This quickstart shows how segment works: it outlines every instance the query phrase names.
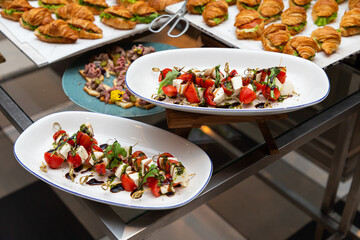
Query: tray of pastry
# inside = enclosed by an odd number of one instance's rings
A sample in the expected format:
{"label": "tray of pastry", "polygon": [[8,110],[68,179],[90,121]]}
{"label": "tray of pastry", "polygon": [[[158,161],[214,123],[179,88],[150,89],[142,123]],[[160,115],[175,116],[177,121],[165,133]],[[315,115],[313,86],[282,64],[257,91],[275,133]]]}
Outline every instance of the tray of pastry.
{"label": "tray of pastry", "polygon": [[[191,25],[223,43],[229,46],[244,49],[248,49],[264,51],[267,48],[274,47],[272,43],[269,44],[269,33],[282,28],[284,24],[291,26],[292,22],[295,21],[295,28],[293,26],[287,29],[296,29],[300,32],[291,34],[285,34],[277,36],[271,35],[272,40],[283,41],[281,45],[292,40],[286,48],[288,53],[295,55],[304,54],[305,58],[309,58],[323,68],[327,67],[347,57],[360,51],[360,15],[360,1],[356,0],[352,0],[338,3],[333,0],[285,0],[238,0],[225,6],[221,3],[214,4],[213,2],[209,5],[207,0],[188,0],[188,12],[184,17],[189,21]],[[166,8],[167,12],[174,13],[181,7],[182,3],[177,3]],[[293,7],[294,3],[308,5],[305,8],[298,6],[289,10],[289,1]],[[343,34],[340,34],[340,22],[347,11],[346,21],[344,19],[342,24],[346,27],[342,27]],[[308,38],[316,39],[316,44]],[[301,44],[305,44],[305,48],[301,49]],[[340,36],[357,33],[357,34],[349,36]],[[286,38],[286,40],[278,40],[282,37]],[[270,15],[274,13],[274,20]],[[282,48],[276,51],[284,50],[284,45]],[[224,0],[218,0],[215,2],[221,2]],[[301,51],[295,51],[297,47]],[[325,24],[326,27],[319,26]],[[242,28],[247,28],[244,32]],[[266,47],[264,47],[262,42],[264,42]],[[349,7],[353,9],[350,12]],[[350,25],[356,25],[351,28]],[[241,14],[239,10],[242,9]],[[323,47],[327,53],[322,49]]]}
{"label": "tray of pastry", "polygon": [[[156,0],[152,0],[154,6],[150,6],[147,2],[139,1],[133,5],[123,2],[119,2],[124,0],[80,0],[76,3],[68,2],[65,0],[45,0],[37,1],[15,0],[1,3],[0,31],[30,58],[34,63],[40,67],[87,51],[102,45],[124,39],[147,30],[149,21],[157,16],[166,6],[156,6]],[[172,0],[167,3],[173,2],[178,0]]]}

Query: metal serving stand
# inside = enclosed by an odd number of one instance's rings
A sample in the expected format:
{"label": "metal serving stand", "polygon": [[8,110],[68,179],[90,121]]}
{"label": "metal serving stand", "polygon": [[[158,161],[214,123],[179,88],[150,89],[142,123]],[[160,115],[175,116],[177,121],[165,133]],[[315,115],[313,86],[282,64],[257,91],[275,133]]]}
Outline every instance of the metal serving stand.
{"label": "metal serving stand", "polygon": [[[358,239],[356,228],[350,226],[360,200],[360,164],[358,160],[353,177],[353,183],[346,204],[343,216],[336,215],[331,211],[335,201],[335,194],[342,176],[351,136],[351,131],[354,127],[356,116],[360,110],[360,91],[358,90],[326,108],[321,110],[308,119],[303,121],[284,132],[273,137],[274,143],[277,147],[277,153],[270,155],[267,143],[259,144],[254,148],[241,155],[236,157],[230,161],[225,162],[220,166],[215,166],[215,170],[209,183],[202,193],[193,201],[182,207],[174,209],[157,211],[146,211],[123,209],[66,194],[66,198],[74,199],[91,214],[107,236],[112,239],[142,239],[149,235],[155,230],[169,224],[251,176],[255,175],[272,186],[287,199],[302,210],[318,223],[318,238],[324,228],[332,234],[331,239],[341,238],[346,235]],[[263,169],[288,153],[298,149],[321,134],[340,124],[344,134],[338,137],[344,143],[338,146],[331,166],[330,175],[325,194],[322,209],[318,209],[297,194],[283,186],[267,175],[258,173]],[[11,123],[20,133],[30,126],[34,122],[27,114],[0,85],[0,108],[2,112]],[[16,76],[39,69],[36,65],[30,61],[19,69],[11,69],[7,72],[1,74],[0,81],[9,81]],[[57,64],[52,64],[51,67],[58,67],[60,72],[64,70],[63,68],[72,59],[67,59]],[[7,64],[11,65],[16,63],[15,59],[10,60],[4,55]],[[130,38],[130,40],[145,36],[141,34]],[[204,42],[211,42],[211,40],[204,38]]]}

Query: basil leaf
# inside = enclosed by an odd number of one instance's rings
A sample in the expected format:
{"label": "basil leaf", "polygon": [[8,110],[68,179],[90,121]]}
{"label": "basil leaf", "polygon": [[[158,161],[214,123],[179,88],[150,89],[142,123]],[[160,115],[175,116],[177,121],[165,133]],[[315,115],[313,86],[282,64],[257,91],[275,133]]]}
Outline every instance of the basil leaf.
{"label": "basil leaf", "polygon": [[174,70],[168,72],[165,78],[161,81],[159,85],[158,94],[162,94],[163,92],[162,87],[166,86],[171,85],[173,84],[173,80],[177,78],[179,74],[179,73],[176,69],[172,69]]}
{"label": "basil leaf", "polygon": [[147,178],[152,177],[154,177],[158,175],[159,174],[159,170],[157,169],[156,165],[152,165],[149,169],[149,170],[144,176],[141,183],[142,186],[145,182],[146,184]]}
{"label": "basil leaf", "polygon": [[119,166],[121,162],[119,159],[115,158],[114,158],[109,165],[110,165],[110,169],[112,169]]}
{"label": "basil leaf", "polygon": [[220,65],[217,65],[215,68],[215,74],[216,72],[215,79],[215,87],[218,88],[220,84],[220,69],[219,71]]}

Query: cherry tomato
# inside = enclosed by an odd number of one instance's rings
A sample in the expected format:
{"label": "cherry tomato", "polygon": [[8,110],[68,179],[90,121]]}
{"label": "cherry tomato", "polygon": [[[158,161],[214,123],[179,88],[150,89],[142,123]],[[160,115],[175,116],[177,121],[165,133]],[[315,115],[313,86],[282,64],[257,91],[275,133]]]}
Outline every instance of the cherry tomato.
{"label": "cherry tomato", "polygon": [[134,158],[144,156],[146,157],[146,154],[144,152],[140,151],[134,151],[136,152],[132,153],[131,158]]}
{"label": "cherry tomato", "polygon": [[101,163],[100,163],[96,165],[95,164],[95,169],[98,174],[102,176],[103,175],[106,173],[106,167],[104,162],[103,162]]}
{"label": "cherry tomato", "polygon": [[256,99],[256,93],[252,90],[247,87],[243,87],[240,92],[239,96],[239,100],[243,103],[245,104],[249,104]]}
{"label": "cherry tomato", "polygon": [[134,168],[137,172],[138,171],[141,169],[141,161],[147,158],[146,156],[140,156],[135,158],[134,158],[133,162],[134,166]]}
{"label": "cherry tomato", "polygon": [[54,141],[56,141],[59,136],[66,133],[66,131],[62,130],[60,130],[56,132],[53,136]]}
{"label": "cherry tomato", "polygon": [[176,87],[172,86],[173,85],[170,85],[162,87],[163,92],[169,97],[171,98],[176,97],[178,93]]}
{"label": "cherry tomato", "polygon": [[264,85],[258,82],[254,81],[254,83],[256,87],[256,91],[258,91],[262,90],[262,89]]}
{"label": "cherry tomato", "polygon": [[280,91],[276,88],[273,89],[274,93],[274,98],[271,97],[271,90],[269,86],[264,86],[262,89],[262,93],[265,98],[270,100],[275,101],[280,97]]}
{"label": "cherry tomato", "polygon": [[200,99],[196,90],[195,86],[193,82],[191,82],[186,89],[184,95],[189,103],[199,103],[200,101]]}
{"label": "cherry tomato", "polygon": [[160,70],[159,81],[160,82],[166,77],[167,73],[173,71],[169,68],[166,68],[161,71]]}
{"label": "cherry tomato", "polygon": [[229,77],[233,78],[234,77],[239,74],[238,73],[235,69],[233,70],[229,73]]}
{"label": "cherry tomato", "polygon": [[68,143],[72,146],[76,145],[75,144],[74,140],[70,139],[66,142]]}
{"label": "cherry tomato", "polygon": [[186,80],[187,82],[191,81],[193,82],[195,78],[195,75],[192,73],[187,72],[187,73],[182,74],[178,77],[177,78],[177,79]]}
{"label": "cherry tomato", "polygon": [[94,145],[92,146],[93,150],[103,152],[103,148],[102,150],[98,145]]}
{"label": "cherry tomato", "polygon": [[211,92],[211,87],[207,87],[209,88],[206,88],[204,95],[205,101],[208,105],[212,106],[216,106],[216,103],[212,100],[214,99],[214,95],[212,91]]}
{"label": "cherry tomato", "polygon": [[127,173],[126,173],[121,176],[122,185],[124,189],[125,190],[130,192],[134,191],[137,187],[134,181],[129,177]]}
{"label": "cherry tomato", "polygon": [[284,84],[286,79],[286,72],[284,71],[280,71],[280,73],[276,76],[281,83]]}
{"label": "cherry tomato", "polygon": [[223,89],[226,95],[231,96],[233,94],[234,90],[232,85],[231,78],[228,77],[228,78],[223,79],[221,82],[221,86]]}
{"label": "cherry tomato", "polygon": [[149,188],[150,188],[152,192],[155,197],[158,197],[162,194],[161,193],[160,187],[158,183],[159,183],[159,180],[154,177],[149,177],[147,180]]}
{"label": "cherry tomato", "polygon": [[67,160],[67,162],[73,166],[75,168],[76,168],[82,165],[82,161],[81,157],[76,153],[74,156],[70,153],[72,152],[69,152]]}
{"label": "cherry tomato", "polygon": [[44,158],[46,162],[50,168],[55,168],[53,169],[60,167],[64,160],[62,160],[64,159],[58,156],[54,153],[47,152],[44,154]]}
{"label": "cherry tomato", "polygon": [[244,86],[248,86],[246,85],[250,84],[251,78],[247,77],[243,77],[242,80],[242,85]]}
{"label": "cherry tomato", "polygon": [[89,150],[92,144],[92,138],[88,135],[82,132],[78,132],[77,135],[77,145],[81,145],[82,146],[86,149]]}
{"label": "cherry tomato", "polygon": [[196,84],[204,88],[212,87],[215,83],[215,81],[211,79],[207,79],[198,77],[195,80]]}

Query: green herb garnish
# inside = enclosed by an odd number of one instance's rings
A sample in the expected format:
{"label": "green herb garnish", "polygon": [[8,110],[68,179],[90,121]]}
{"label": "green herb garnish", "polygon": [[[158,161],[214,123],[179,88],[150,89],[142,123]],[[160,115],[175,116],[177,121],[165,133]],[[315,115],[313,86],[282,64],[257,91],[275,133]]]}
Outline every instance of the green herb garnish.
{"label": "green herb garnish", "polygon": [[161,81],[159,85],[158,94],[162,94],[163,92],[162,88],[165,86],[171,85],[173,84],[173,80],[177,78],[179,74],[179,73],[176,69],[172,69],[174,70],[168,72],[166,75],[166,77]]}
{"label": "green herb garnish", "polygon": [[337,13],[333,13],[330,17],[318,17],[315,22],[316,25],[320,26],[324,26],[333,20],[337,18]]}

